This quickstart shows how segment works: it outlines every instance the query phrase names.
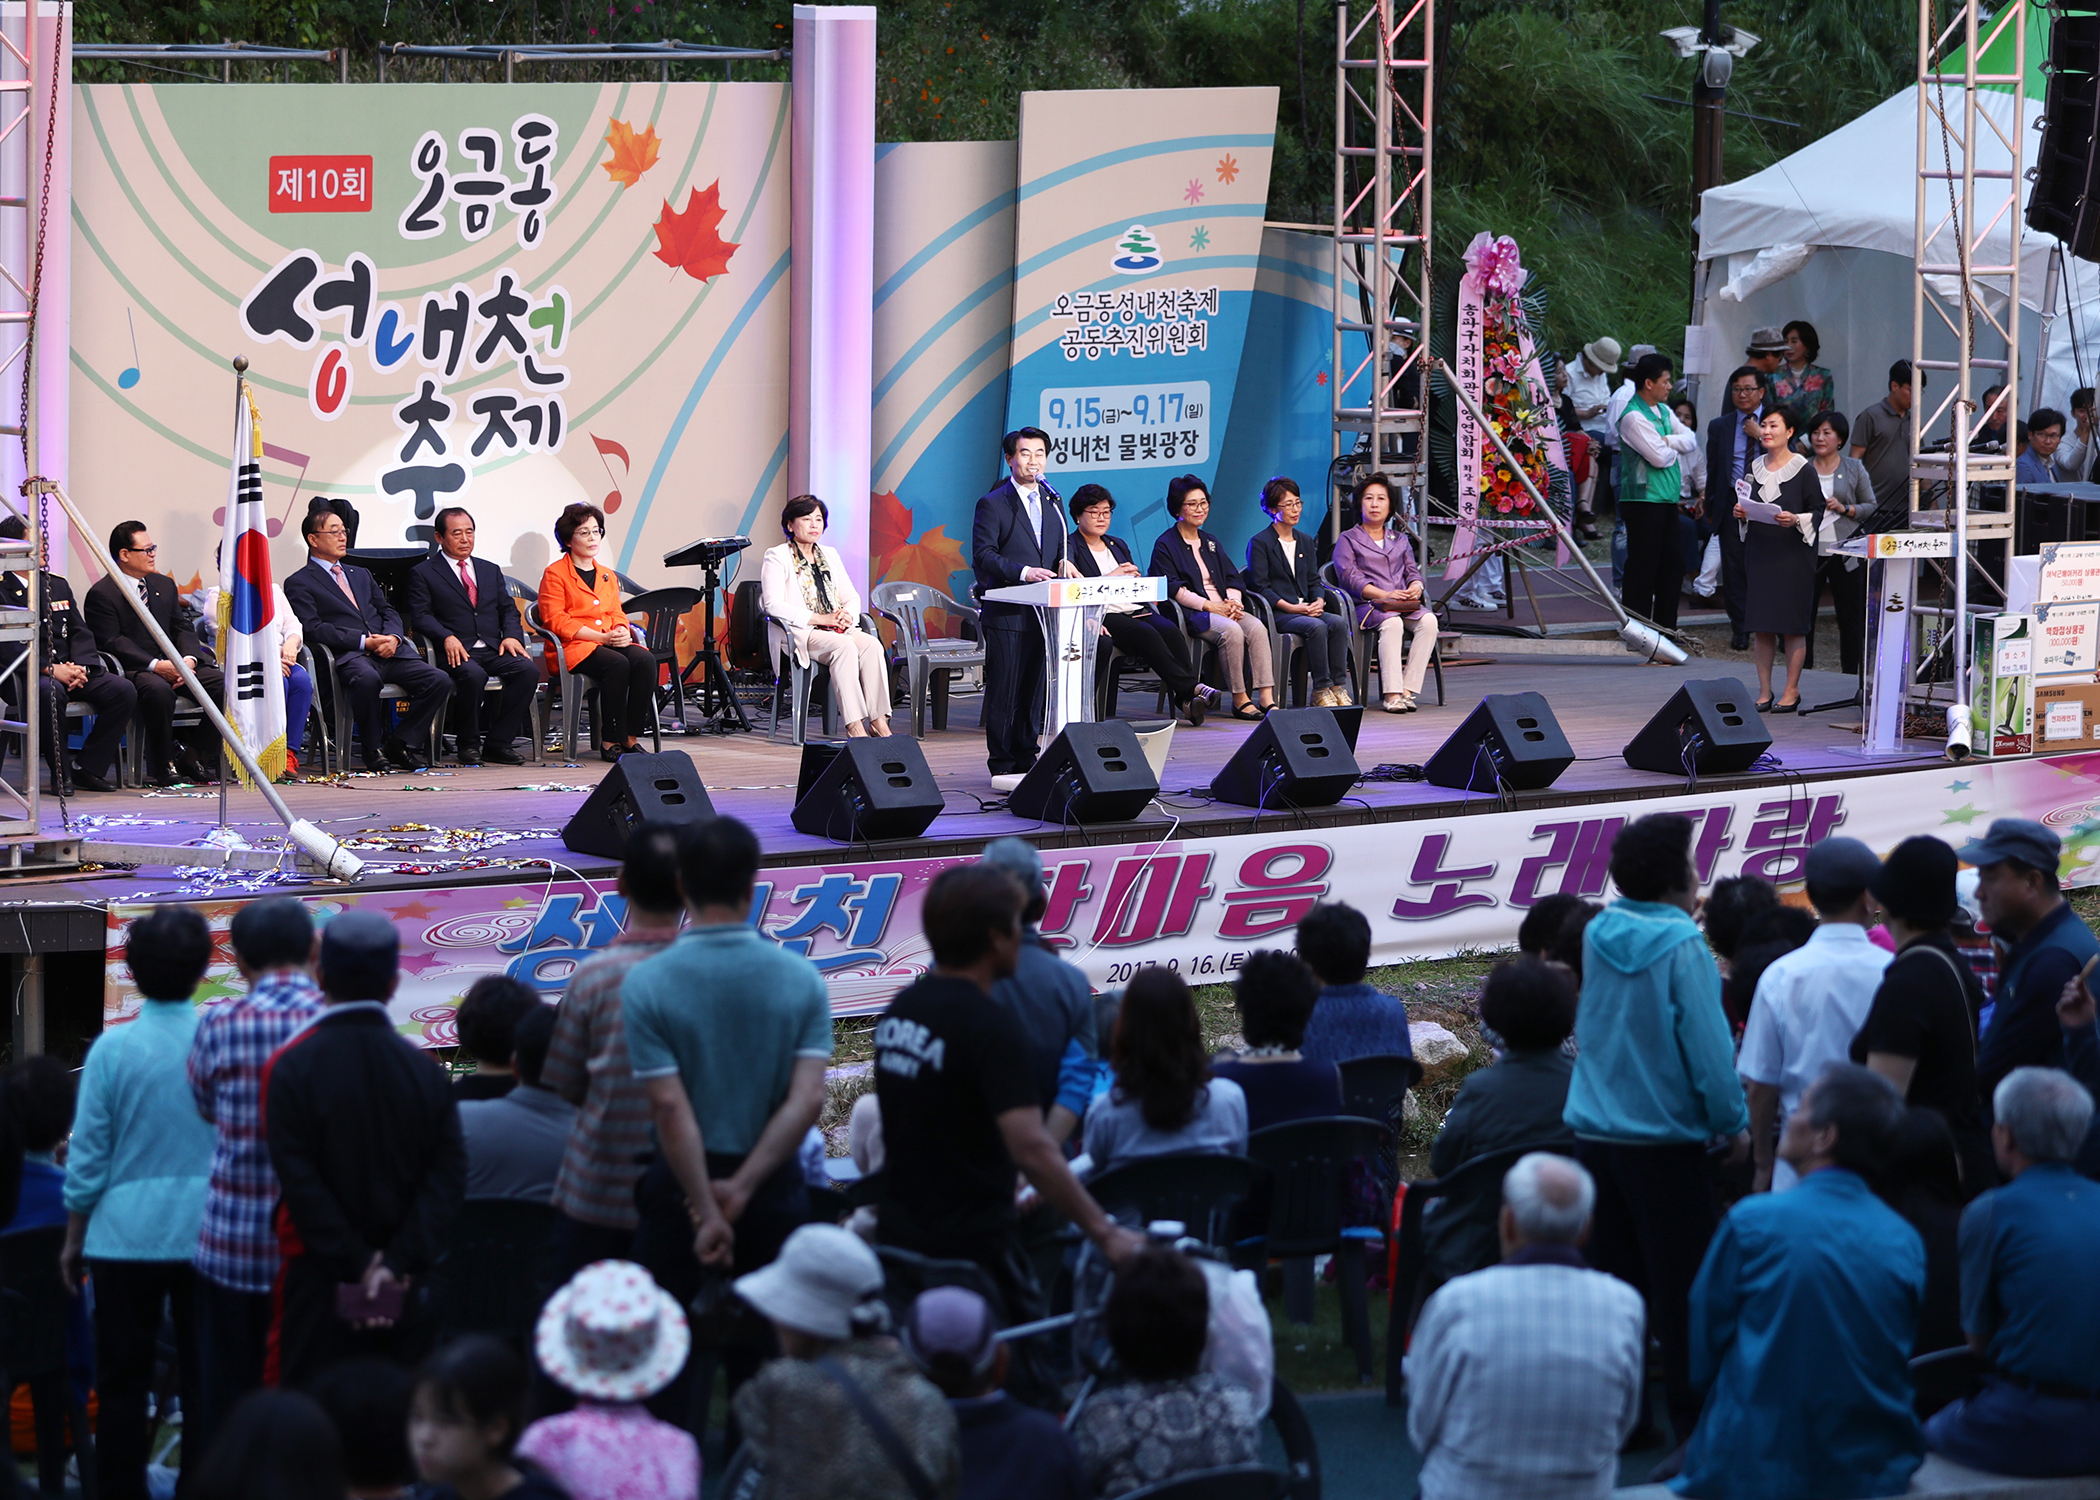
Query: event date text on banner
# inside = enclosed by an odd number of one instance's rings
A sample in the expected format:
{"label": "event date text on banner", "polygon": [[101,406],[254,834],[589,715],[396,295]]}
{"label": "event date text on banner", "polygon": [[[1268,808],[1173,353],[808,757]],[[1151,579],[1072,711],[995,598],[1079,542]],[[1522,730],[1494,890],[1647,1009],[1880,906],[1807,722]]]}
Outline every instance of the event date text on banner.
{"label": "event date text on banner", "polygon": [[1174,463],[1202,464],[1210,459],[1211,389],[1208,381],[1164,381],[1150,384],[1045,389],[1039,399],[1039,423],[1050,436],[1048,467],[1053,473],[1075,469],[1134,469]]}

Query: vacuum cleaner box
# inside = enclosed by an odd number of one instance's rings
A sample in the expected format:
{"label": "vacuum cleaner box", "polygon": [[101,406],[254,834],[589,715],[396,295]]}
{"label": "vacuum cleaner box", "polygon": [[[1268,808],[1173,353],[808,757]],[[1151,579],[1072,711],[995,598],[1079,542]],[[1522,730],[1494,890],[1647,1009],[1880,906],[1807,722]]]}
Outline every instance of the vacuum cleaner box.
{"label": "vacuum cleaner box", "polygon": [[2003,614],[1976,618],[1972,659],[1975,687],[1971,700],[1973,753],[1982,756],[2025,755],[2034,750],[2033,718],[2036,623],[2032,614]]}

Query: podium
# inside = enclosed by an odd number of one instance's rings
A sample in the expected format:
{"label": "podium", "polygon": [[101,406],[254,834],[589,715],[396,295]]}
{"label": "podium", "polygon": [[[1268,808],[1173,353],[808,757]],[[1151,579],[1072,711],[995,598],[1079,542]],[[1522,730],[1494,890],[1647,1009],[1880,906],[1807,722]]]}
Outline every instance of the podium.
{"label": "podium", "polygon": [[1918,562],[1922,559],[1951,559],[1954,551],[1951,531],[1913,531],[1889,533],[1860,533],[1833,548],[1833,555],[1864,558],[1869,566],[1866,632],[1862,662],[1862,753],[1877,755],[1900,753],[1915,655],[1914,612],[1917,608]]}
{"label": "podium", "polygon": [[1044,731],[1038,744],[1049,745],[1069,722],[1094,720],[1095,649],[1104,632],[1096,628],[1105,606],[1155,604],[1166,598],[1166,581],[1162,578],[1125,576],[1102,578],[1063,578],[982,591],[982,599],[1034,607],[1042,627],[1046,650]]}

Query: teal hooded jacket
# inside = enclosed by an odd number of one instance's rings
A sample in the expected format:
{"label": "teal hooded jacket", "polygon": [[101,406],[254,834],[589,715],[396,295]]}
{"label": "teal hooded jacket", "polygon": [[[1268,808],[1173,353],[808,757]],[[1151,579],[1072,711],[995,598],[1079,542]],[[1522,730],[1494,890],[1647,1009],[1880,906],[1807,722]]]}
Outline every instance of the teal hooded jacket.
{"label": "teal hooded jacket", "polygon": [[1735,1073],[1733,1044],[1721,1002],[1719,970],[1702,934],[1689,915],[1674,905],[1621,899],[1591,921],[1584,934],[1583,980],[1576,1027],[1578,1053],[1563,1119],[1579,1138],[1634,1144],[1701,1142],[1748,1128],[1744,1090]]}

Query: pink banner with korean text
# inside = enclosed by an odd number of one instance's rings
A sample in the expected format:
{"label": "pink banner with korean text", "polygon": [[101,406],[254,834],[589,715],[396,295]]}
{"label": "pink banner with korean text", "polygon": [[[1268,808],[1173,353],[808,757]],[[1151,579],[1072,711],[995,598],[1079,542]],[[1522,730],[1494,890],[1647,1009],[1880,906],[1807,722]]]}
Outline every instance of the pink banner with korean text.
{"label": "pink banner with korean text", "polygon": [[[1043,933],[1101,989],[1122,985],[1141,967],[1170,966],[1199,983],[1229,979],[1252,950],[1292,945],[1294,924],[1319,900],[1347,901],[1371,917],[1376,964],[1511,946],[1526,910],[1556,891],[1607,900],[1609,846],[1626,819],[1664,810],[1692,817],[1701,884],[1744,872],[1798,886],[1806,848],[1835,833],[1860,838],[1881,854],[1909,835],[1928,832],[1959,846],[1999,816],[2033,817],[2062,835],[2065,885],[2100,885],[2100,753],[1829,778],[1776,781],[1748,788],[1321,829],[1277,828],[1228,837],[1044,851],[1050,889]],[[453,1045],[453,1008],[476,977],[510,972],[555,999],[575,965],[614,939],[625,916],[612,882],[561,879],[423,890],[307,896],[318,920],[355,907],[388,915],[401,932],[403,978],[392,1008],[401,1030],[429,1046]],[[826,975],[838,1015],[873,1013],[929,964],[918,913],[932,878],[969,855],[856,862],[763,870],[754,910],[764,935],[809,957]],[[122,959],[123,931],[145,906],[110,909],[104,1022],[128,1020],[140,1003]],[[224,931],[241,902],[201,902],[219,947],[199,997],[205,1004],[240,993]]]}

